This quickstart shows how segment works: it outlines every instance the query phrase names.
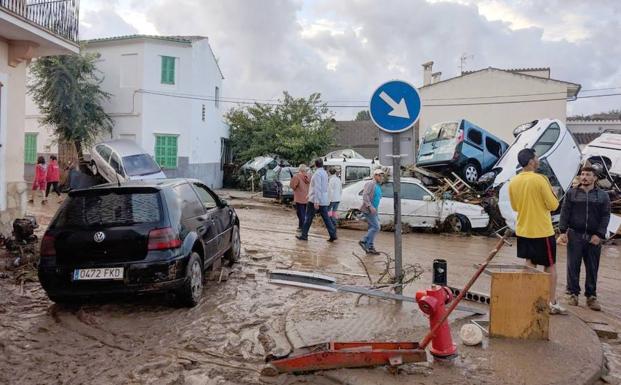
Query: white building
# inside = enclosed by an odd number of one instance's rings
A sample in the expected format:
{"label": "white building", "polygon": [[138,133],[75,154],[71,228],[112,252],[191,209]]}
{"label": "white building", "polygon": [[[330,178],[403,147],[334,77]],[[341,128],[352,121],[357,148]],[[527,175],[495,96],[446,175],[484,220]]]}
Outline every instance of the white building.
{"label": "white building", "polygon": [[423,85],[419,90],[422,100],[419,137],[423,135],[424,130],[434,123],[453,120],[466,119],[491,132],[509,143],[514,139],[512,132],[514,128],[523,123],[542,118],[555,118],[565,122],[567,101],[575,98],[580,90],[581,85],[550,78],[550,68],[513,69],[505,70],[490,67],[482,70],[464,72],[459,76],[444,80],[440,79],[441,73],[432,73],[433,61],[423,64]]}
{"label": "white building", "polygon": [[[154,157],[169,177],[189,177],[201,179],[211,187],[218,188],[222,186],[223,163],[230,152],[228,148],[229,130],[222,117],[223,108],[218,101],[222,92],[223,76],[206,37],[194,36],[155,36],[133,35],[85,41],[85,50],[97,52],[101,55],[98,67],[105,77],[101,88],[112,95],[110,102],[104,108],[114,121],[113,138],[132,139]],[[39,126],[37,110],[32,101],[28,101],[26,121],[26,143],[36,147],[36,154],[56,153],[56,147],[48,129]],[[32,175],[32,166],[26,165],[27,175]]]}
{"label": "white building", "polygon": [[26,194],[29,187],[24,181],[23,165],[24,161],[24,128],[26,81],[26,67],[31,59],[42,56],[78,53],[77,37],[78,33],[78,0],[39,0],[35,2],[28,0],[0,0],[0,233],[9,234],[12,220],[25,214],[27,200]]}

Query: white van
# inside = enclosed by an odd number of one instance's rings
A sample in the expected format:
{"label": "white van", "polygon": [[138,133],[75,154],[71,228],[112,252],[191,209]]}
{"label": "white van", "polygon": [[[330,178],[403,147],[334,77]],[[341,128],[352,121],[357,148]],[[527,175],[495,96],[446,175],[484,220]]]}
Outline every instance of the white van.
{"label": "white van", "polygon": [[617,180],[621,179],[621,132],[617,131],[605,131],[602,135],[590,142],[582,151],[583,157],[583,161],[587,161],[602,174],[605,175],[606,169],[611,177]]}
{"label": "white van", "polygon": [[328,171],[331,169],[336,169],[337,173],[340,177],[343,184],[349,184],[371,176],[371,173],[377,168],[381,167],[378,160],[359,158],[326,158],[324,160],[324,166]]}

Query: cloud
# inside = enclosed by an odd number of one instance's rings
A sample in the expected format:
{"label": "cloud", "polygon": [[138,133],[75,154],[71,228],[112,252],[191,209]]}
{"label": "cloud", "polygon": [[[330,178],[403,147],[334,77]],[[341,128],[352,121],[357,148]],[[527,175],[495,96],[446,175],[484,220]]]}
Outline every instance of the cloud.
{"label": "cloud", "polygon": [[113,36],[126,35],[138,33],[138,29],[123,19],[111,4],[105,5],[99,9],[82,9],[80,20],[80,39],[88,39]]}
{"label": "cloud", "polygon": [[[162,34],[198,34],[208,36],[225,76],[223,96],[270,99],[279,97],[284,89],[299,97],[318,91],[333,105],[353,104],[364,104],[376,86],[389,79],[400,78],[417,85],[422,83],[422,62],[435,61],[434,70],[443,72],[443,78],[459,75],[460,56],[464,53],[475,56],[465,63],[469,70],[492,66],[502,68],[531,67],[551,67],[553,78],[582,84],[584,89],[621,86],[621,47],[618,43],[621,15],[621,3],[611,0],[596,3],[573,0],[552,0],[548,1],[470,0],[389,0],[380,2],[373,0],[281,0],[259,1],[230,0],[225,2],[178,0],[160,0],[153,2],[134,0],[129,7],[132,11],[144,14],[142,23],[133,26],[117,14],[128,7],[116,5],[117,17],[106,7],[92,15],[87,12],[84,21],[95,27],[105,21],[100,30],[90,29],[88,33],[124,34],[133,28],[142,33],[148,27]],[[580,100],[569,104],[570,113],[594,112],[621,106],[620,98]],[[352,118],[360,108],[337,110],[339,118]]]}

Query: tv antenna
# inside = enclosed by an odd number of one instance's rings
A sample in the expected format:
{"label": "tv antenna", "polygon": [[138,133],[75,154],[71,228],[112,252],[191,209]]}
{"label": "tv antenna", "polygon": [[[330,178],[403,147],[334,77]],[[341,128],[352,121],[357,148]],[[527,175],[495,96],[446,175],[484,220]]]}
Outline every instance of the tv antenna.
{"label": "tv antenna", "polygon": [[464,70],[466,66],[467,61],[474,58],[474,56],[473,54],[469,55],[468,54],[464,52],[461,56],[460,59],[460,71],[463,75]]}

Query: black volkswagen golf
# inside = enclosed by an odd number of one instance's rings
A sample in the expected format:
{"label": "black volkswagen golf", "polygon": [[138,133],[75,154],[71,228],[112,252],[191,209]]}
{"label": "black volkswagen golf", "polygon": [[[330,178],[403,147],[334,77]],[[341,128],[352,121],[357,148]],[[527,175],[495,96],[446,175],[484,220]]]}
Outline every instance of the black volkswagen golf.
{"label": "black volkswagen golf", "polygon": [[174,292],[179,302],[187,306],[195,306],[203,293],[203,273],[223,257],[228,264],[236,263],[240,254],[239,220],[234,210],[199,180],[166,179],[149,181],[133,181],[120,184],[108,184],[71,192],[54,217],[41,242],[39,273],[40,282],[53,302],[73,302],[86,296],[119,293]]}

